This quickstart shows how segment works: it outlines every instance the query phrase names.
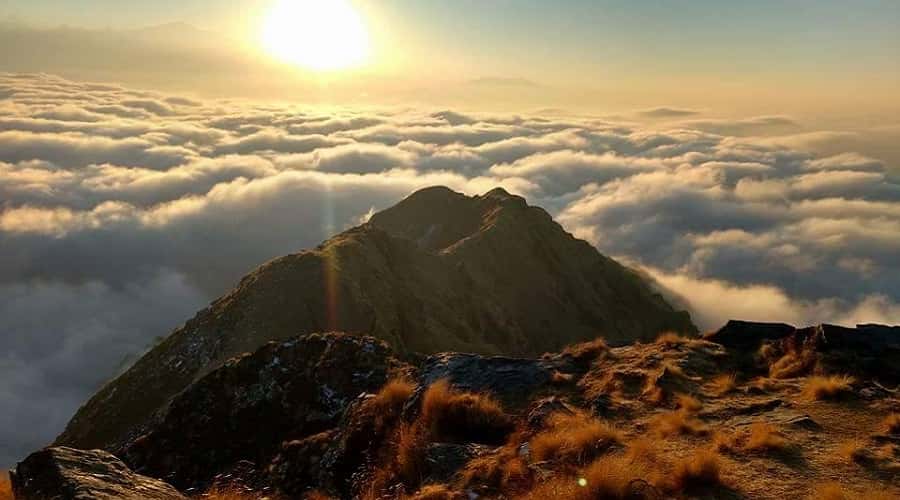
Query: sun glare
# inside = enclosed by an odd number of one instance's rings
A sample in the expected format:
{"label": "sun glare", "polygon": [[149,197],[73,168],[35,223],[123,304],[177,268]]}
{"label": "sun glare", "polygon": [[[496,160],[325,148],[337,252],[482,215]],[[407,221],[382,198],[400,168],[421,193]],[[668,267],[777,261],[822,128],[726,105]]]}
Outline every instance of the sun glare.
{"label": "sun glare", "polygon": [[369,37],[361,17],[349,0],[278,0],[266,15],[261,34],[262,46],[271,54],[280,60],[316,71],[330,71],[358,66],[365,62],[369,54]]}

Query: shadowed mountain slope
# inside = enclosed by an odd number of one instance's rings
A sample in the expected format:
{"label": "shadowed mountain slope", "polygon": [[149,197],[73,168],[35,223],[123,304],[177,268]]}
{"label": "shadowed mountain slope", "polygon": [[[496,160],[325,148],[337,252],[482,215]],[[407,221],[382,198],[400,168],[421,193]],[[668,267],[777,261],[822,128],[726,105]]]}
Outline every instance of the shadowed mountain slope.
{"label": "shadowed mountain slope", "polygon": [[654,338],[660,331],[697,332],[687,313],[675,311],[634,272],[597,252],[593,247],[564,231],[545,211],[499,189],[472,198],[439,186],[419,191],[393,207],[374,215],[368,223],[341,233],[316,248],[270,261],[243,278],[236,288],[200,312],[89,400],[71,421],[56,443],[81,448],[116,449],[138,434],[171,397],[236,354],[256,350],[266,342],[317,331],[342,331],[381,338],[401,353],[455,351],[495,354],[534,355],[603,334],[612,345]]}

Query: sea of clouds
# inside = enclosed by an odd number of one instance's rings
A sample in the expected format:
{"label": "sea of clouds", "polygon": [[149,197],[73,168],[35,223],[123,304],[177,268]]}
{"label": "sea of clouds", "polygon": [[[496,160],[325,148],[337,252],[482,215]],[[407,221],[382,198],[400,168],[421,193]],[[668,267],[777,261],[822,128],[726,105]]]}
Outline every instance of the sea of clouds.
{"label": "sea of clouds", "polygon": [[423,187],[440,184],[474,195],[500,185],[547,209],[567,230],[595,245],[602,252],[645,270],[672,299],[689,308],[700,328],[714,328],[730,317],[787,322],[900,323],[900,184],[884,164],[852,150],[815,155],[790,145],[816,135],[772,137],[772,129],[792,130],[791,117],[711,119],[690,110],[659,108],[613,119],[568,116],[553,112],[516,116],[402,109],[323,109],[232,101],[202,101],[103,84],[79,83],[48,75],[0,74],[0,377],[0,465],[7,465],[53,439],[80,403],[155,341],[233,285],[242,275],[268,259],[309,247]]}

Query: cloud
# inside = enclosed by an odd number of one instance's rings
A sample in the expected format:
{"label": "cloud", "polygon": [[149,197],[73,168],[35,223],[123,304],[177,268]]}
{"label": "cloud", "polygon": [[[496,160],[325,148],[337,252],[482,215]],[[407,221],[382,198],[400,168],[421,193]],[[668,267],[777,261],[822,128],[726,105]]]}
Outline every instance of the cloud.
{"label": "cloud", "polygon": [[637,114],[649,118],[677,118],[695,115],[700,113],[699,111],[688,109],[665,107],[659,107],[650,109],[638,111]]}
{"label": "cloud", "polygon": [[765,135],[796,131],[800,126],[793,118],[785,116],[763,116],[758,117],[739,119],[700,119],[683,121],[678,123],[679,126],[723,135],[739,136],[754,135]]}
{"label": "cloud", "polygon": [[692,310],[692,317],[701,329],[708,331],[717,328],[730,319],[741,319],[751,321],[778,321],[798,325],[808,325],[826,322],[838,324],[853,325],[867,323],[900,324],[900,304],[884,295],[875,294],[867,296],[855,303],[832,299],[823,299],[816,301],[800,301],[793,299],[778,287],[767,285],[753,285],[741,286],[718,280],[699,280],[683,274],[668,274],[654,270],[644,269],[663,289]]}
{"label": "cloud", "polygon": [[0,393],[5,409],[0,414],[0,464],[11,465],[39,447],[48,444],[67,422],[74,410],[81,404],[114,373],[124,368],[153,343],[153,339],[176,326],[207,301],[175,273],[165,272],[148,281],[136,282],[118,290],[97,281],[76,285],[46,283],[0,285],[0,330],[3,334],[4,352],[0,359],[0,372],[3,376]]}
{"label": "cloud", "polygon": [[0,393],[11,410],[0,417],[0,466],[49,441],[76,407],[130,355],[134,356],[263,261],[313,246],[422,187],[440,184],[474,195],[500,185],[547,209],[563,226],[607,254],[646,269],[667,292],[684,299],[701,325],[711,328],[731,317],[795,322],[896,322],[900,289],[900,184],[881,156],[868,154],[893,135],[886,125],[870,138],[865,131],[802,131],[787,117],[749,117],[735,120],[685,119],[689,110],[670,108],[647,110],[653,126],[588,117],[537,115],[502,115],[444,110],[330,110],[238,101],[205,101],[105,84],[75,82],[44,74],[0,74],[0,331],[10,348],[0,358]]}

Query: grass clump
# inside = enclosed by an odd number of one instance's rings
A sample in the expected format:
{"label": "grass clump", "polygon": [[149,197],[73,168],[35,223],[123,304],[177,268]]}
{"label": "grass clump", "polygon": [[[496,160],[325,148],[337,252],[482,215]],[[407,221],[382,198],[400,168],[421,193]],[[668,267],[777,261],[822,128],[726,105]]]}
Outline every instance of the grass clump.
{"label": "grass clump", "polygon": [[789,442],[776,427],[768,423],[759,422],[751,424],[746,442],[743,447],[744,450],[752,452],[786,452],[789,448]]}
{"label": "grass clump", "polygon": [[719,451],[724,451],[735,453],[780,454],[789,454],[795,451],[789,440],[772,424],[765,422],[757,422],[750,425],[748,429],[730,435],[722,432],[717,432],[713,438],[713,448]]}
{"label": "grass clump", "polygon": [[654,343],[659,346],[668,349],[680,346],[691,342],[691,339],[686,338],[674,332],[662,332],[656,339]]}
{"label": "grass clump", "polygon": [[710,381],[707,385],[711,394],[715,396],[720,397],[731,393],[735,391],[737,387],[736,378],[736,374],[721,374]]}
{"label": "grass clump", "polygon": [[709,428],[704,424],[690,414],[691,413],[683,409],[660,414],[652,418],[650,422],[650,426],[659,437],[666,437],[678,435],[686,435],[701,436],[709,434]]}
{"label": "grass clump", "polygon": [[13,500],[14,496],[12,490],[12,486],[8,474],[4,471],[0,471],[0,500]]}
{"label": "grass clump", "polygon": [[721,461],[719,455],[714,450],[702,449],[696,451],[690,456],[676,463],[671,478],[673,489],[677,491],[689,491],[722,485],[721,472]]}
{"label": "grass clump", "polygon": [[561,355],[571,357],[575,364],[582,368],[587,368],[596,360],[600,359],[609,353],[609,347],[604,338],[598,338],[592,341],[577,344],[569,346],[563,350]]}
{"label": "grass clump", "polygon": [[694,413],[702,409],[702,403],[696,398],[690,395],[679,393],[681,394],[676,394],[675,399],[677,407],[685,412]]}
{"label": "grass clump", "polygon": [[430,440],[435,441],[460,442],[473,442],[489,444],[502,444],[514,428],[514,422],[504,411],[500,404],[490,396],[483,394],[460,392],[452,389],[445,379],[431,385],[424,394],[419,423],[426,428]]}
{"label": "grass clump", "polygon": [[468,497],[462,492],[453,490],[449,486],[441,484],[433,484],[424,486],[416,493],[411,496],[404,497],[405,500],[467,500]]}
{"label": "grass clump", "polygon": [[603,456],[574,475],[567,475],[554,478],[539,484],[532,490],[515,498],[522,500],[564,499],[569,500],[636,500],[658,498],[658,492],[651,482],[657,476],[642,463],[626,455]]}
{"label": "grass clump", "polygon": [[585,464],[611,448],[622,443],[623,438],[620,432],[605,422],[584,413],[556,413],[547,418],[547,428],[533,437],[529,444],[532,461],[556,460],[569,464]]}
{"label": "grass clump", "polygon": [[900,434],[900,413],[894,413],[885,418],[882,424],[883,432],[889,435],[896,435]]}
{"label": "grass clump", "polygon": [[[426,474],[425,450],[431,442],[446,442],[494,444],[503,444],[514,428],[514,421],[505,412],[500,404],[489,395],[457,391],[445,379],[431,385],[424,393],[419,414],[415,421],[400,423],[395,429],[389,450],[373,473],[371,481],[362,498],[377,498],[398,481],[411,491],[418,488]],[[387,385],[375,399],[382,398],[386,401],[400,401],[410,388],[403,383]]]}
{"label": "grass clump", "polygon": [[847,396],[852,392],[852,387],[856,380],[853,377],[845,375],[834,375],[830,376],[813,376],[808,378],[805,383],[802,392],[802,396],[807,399],[812,401],[825,400],[832,400]]}
{"label": "grass clump", "polygon": [[[258,500],[269,497],[258,492],[254,492],[244,488],[236,486],[215,486],[200,497],[205,500]],[[315,499],[317,497],[311,497]]]}
{"label": "grass clump", "polygon": [[838,482],[827,482],[819,485],[814,488],[812,493],[809,497],[810,500],[894,500],[896,497],[889,492],[882,490],[869,489],[858,492],[847,492]]}

